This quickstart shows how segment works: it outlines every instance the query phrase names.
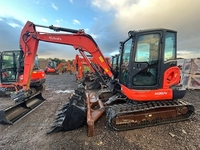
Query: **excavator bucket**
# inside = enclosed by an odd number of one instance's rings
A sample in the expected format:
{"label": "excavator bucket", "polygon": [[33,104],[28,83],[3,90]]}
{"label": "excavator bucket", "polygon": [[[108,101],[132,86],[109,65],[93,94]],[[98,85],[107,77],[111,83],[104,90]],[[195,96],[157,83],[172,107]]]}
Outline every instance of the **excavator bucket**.
{"label": "excavator bucket", "polygon": [[24,117],[29,113],[42,104],[45,100],[42,96],[40,92],[39,94],[36,95],[27,99],[20,103],[10,107],[4,110],[0,110],[0,124],[7,125],[11,125],[15,123]]}
{"label": "excavator bucket", "polygon": [[82,126],[87,124],[88,126],[88,136],[90,137],[94,135],[94,124],[98,119],[103,114],[105,110],[102,101],[98,99],[94,98],[95,93],[89,94],[90,93],[85,94],[85,90],[82,86],[81,88],[76,89],[73,95],[71,96],[70,101],[63,105],[60,109],[54,122],[54,124],[51,128],[49,132],[47,132],[47,134],[54,133],[52,132],[68,131],[76,129]]}
{"label": "excavator bucket", "polygon": [[75,90],[73,95],[70,97],[69,102],[68,102],[62,106],[58,112],[58,113],[53,125],[50,130],[47,134],[55,132],[63,131],[67,131],[76,129],[86,124],[86,98],[85,89],[82,87]]}

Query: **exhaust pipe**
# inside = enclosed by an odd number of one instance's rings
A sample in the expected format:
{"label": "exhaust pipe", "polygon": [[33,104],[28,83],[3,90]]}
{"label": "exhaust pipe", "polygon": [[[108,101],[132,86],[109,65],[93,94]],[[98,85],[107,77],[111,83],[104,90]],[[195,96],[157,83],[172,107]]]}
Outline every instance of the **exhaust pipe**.
{"label": "exhaust pipe", "polygon": [[31,97],[24,101],[20,103],[5,109],[6,110],[0,110],[0,124],[7,125],[11,125],[15,123],[27,115],[36,108],[40,106],[45,100],[42,96],[40,91],[40,93],[32,97]]}

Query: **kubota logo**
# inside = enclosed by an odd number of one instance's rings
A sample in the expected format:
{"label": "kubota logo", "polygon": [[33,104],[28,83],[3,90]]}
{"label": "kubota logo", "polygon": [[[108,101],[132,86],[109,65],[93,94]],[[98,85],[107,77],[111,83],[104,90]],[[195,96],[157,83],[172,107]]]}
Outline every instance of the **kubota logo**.
{"label": "kubota logo", "polygon": [[156,92],[155,95],[166,95],[168,93],[166,92]]}
{"label": "kubota logo", "polygon": [[61,40],[59,41],[63,40],[59,37],[57,37],[49,36],[49,39],[54,40],[58,40],[56,41]]}

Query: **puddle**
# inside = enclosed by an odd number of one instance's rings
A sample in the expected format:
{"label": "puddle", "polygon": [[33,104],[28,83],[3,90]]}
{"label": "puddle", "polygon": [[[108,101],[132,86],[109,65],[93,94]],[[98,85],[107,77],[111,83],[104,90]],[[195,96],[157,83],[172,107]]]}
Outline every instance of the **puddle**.
{"label": "puddle", "polygon": [[73,90],[63,90],[65,91],[61,90],[56,90],[55,93],[73,93],[75,91]]}

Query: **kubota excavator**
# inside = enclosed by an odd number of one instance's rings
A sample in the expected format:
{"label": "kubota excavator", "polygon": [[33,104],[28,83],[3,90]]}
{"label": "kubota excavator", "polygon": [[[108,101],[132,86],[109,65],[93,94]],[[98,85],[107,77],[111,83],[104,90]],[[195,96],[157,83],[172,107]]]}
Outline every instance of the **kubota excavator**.
{"label": "kubota excavator", "polygon": [[[77,53],[74,60],[75,62],[74,68],[75,66],[76,73],[75,75],[77,80],[83,80],[92,81],[94,77],[94,74],[92,73],[96,72],[94,70],[84,57],[82,57],[79,55]],[[86,67],[90,70],[87,70],[87,72],[84,72],[84,68]]]}
{"label": "kubota excavator", "polygon": [[51,60],[50,60],[47,65],[45,69],[45,73],[51,75],[56,75],[67,72],[67,67],[68,63],[66,62],[60,62],[57,66],[57,63],[55,61]]}
{"label": "kubota excavator", "polygon": [[[15,50],[13,51],[5,51],[1,52],[0,57],[0,76],[1,80],[0,87],[1,88],[0,95],[2,96],[6,96],[10,95],[10,92],[13,92],[18,90],[22,87],[16,86],[15,87],[15,82],[22,82],[23,78],[23,73],[22,75],[23,70],[24,69],[22,69],[18,79],[16,79],[17,70],[17,65],[19,64],[19,60],[20,50]],[[45,83],[46,77],[45,72],[41,69],[39,68],[39,64],[38,55],[36,55],[33,71],[32,73],[30,86],[33,87],[39,87]],[[20,59],[21,63],[23,63],[22,59],[21,61]]]}
{"label": "kubota excavator", "polygon": [[[33,66],[32,70],[29,75],[30,75],[30,81],[29,85],[30,91],[25,94],[27,95],[21,95],[21,99],[15,99],[15,103],[14,105],[3,110],[0,110],[0,124],[13,124],[30,112],[34,109],[41,105],[45,100],[42,96],[41,93],[45,88],[44,84],[46,79],[46,75],[44,71],[45,70],[40,69],[39,66],[38,55],[35,55],[35,61],[33,62]],[[18,94],[20,95],[19,91],[23,90],[24,71],[26,64],[24,60],[23,53],[24,52],[20,50],[16,51],[7,51],[1,52],[0,61],[0,68],[1,88],[4,89],[2,92],[5,91],[5,94],[9,94],[13,99],[12,95]]]}
{"label": "kubota excavator", "polygon": [[[96,97],[85,91],[84,86],[80,86],[75,90],[75,94],[71,97],[69,102],[62,107],[56,119],[55,124],[50,132],[59,131],[66,131],[75,129],[87,123],[88,127],[88,136],[92,136],[94,132],[94,122],[103,114],[104,110],[103,108],[106,108],[108,126],[112,129],[119,131],[139,128],[168,123],[186,120],[194,113],[194,106],[180,99],[184,97],[186,90],[179,84],[180,76],[180,69],[176,66],[177,40],[176,36],[177,32],[169,29],[159,29],[132,31],[128,31],[128,37],[121,45],[119,72],[119,80],[113,80],[114,76],[111,68],[107,63],[97,44],[91,36],[87,34],[82,30],[77,30],[51,26],[46,26],[36,25],[28,20],[21,33],[20,40],[20,47],[24,54],[24,60],[26,65],[24,67],[24,78],[22,83],[23,89],[17,93],[15,95],[14,99],[21,99],[28,98],[27,94],[30,90],[30,76],[33,66],[34,59],[36,55],[39,41],[41,41],[71,45],[77,50],[81,52],[85,51],[91,54],[96,61],[111,79],[108,86],[110,95],[103,91]],[[69,32],[67,33],[41,33],[36,31],[36,26],[47,28],[57,31]],[[100,109],[96,110],[92,109],[93,104],[98,104]]]}
{"label": "kubota excavator", "polygon": [[[85,55],[81,52],[82,58],[81,56],[77,54],[75,58],[75,62],[76,62],[75,66],[76,72],[76,78],[78,81],[86,83],[87,90],[88,89],[99,89],[103,87],[103,86],[99,77],[96,73],[91,64],[91,63],[96,67],[96,71],[98,71],[98,72],[105,81],[107,80],[107,76],[104,72],[102,68],[98,65],[93,57]],[[105,59],[110,66],[110,59],[109,57],[105,57]],[[85,67],[89,68],[89,70],[85,71],[84,68]]]}

